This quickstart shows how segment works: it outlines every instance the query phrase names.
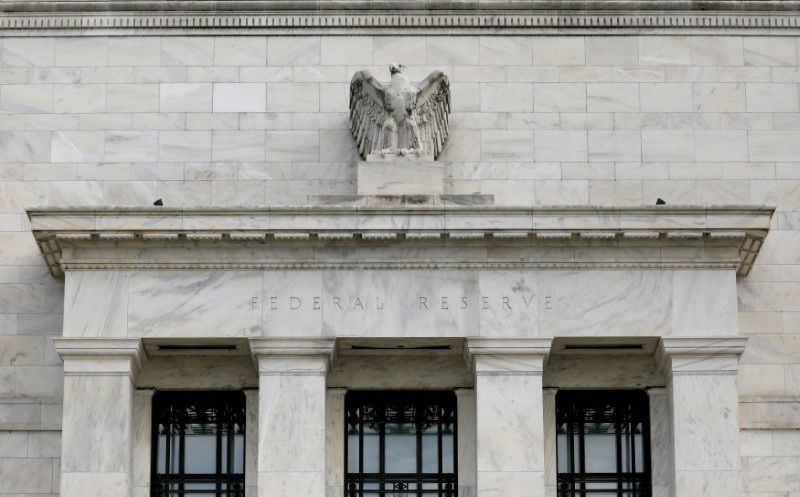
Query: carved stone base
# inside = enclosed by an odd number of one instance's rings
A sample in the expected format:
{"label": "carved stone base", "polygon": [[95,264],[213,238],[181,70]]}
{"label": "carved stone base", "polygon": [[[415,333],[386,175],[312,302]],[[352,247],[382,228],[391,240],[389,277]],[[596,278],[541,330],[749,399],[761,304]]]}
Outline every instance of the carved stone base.
{"label": "carved stone base", "polygon": [[368,155],[366,161],[358,164],[357,171],[357,191],[359,195],[441,195],[443,191],[443,168],[441,163],[434,161],[433,156],[429,154],[413,155],[388,155],[382,158],[381,154],[374,153]]}

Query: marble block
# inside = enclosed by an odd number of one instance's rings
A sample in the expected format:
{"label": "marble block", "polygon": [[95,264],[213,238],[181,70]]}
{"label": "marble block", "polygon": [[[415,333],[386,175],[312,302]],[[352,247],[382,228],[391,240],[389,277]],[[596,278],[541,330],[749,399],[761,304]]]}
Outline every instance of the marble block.
{"label": "marble block", "polygon": [[400,195],[419,194],[434,195],[443,193],[443,168],[441,162],[435,162],[431,154],[421,154],[420,156],[387,154],[385,158],[376,152],[367,156],[366,162],[360,162],[357,167],[357,191],[359,195]]}

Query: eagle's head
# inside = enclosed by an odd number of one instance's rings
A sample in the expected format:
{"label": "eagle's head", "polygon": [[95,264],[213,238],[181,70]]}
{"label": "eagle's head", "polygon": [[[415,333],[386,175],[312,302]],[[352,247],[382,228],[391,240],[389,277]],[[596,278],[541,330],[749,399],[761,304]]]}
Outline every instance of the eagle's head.
{"label": "eagle's head", "polygon": [[406,66],[399,64],[395,62],[391,62],[389,68],[392,75],[396,73],[402,73],[406,70]]}

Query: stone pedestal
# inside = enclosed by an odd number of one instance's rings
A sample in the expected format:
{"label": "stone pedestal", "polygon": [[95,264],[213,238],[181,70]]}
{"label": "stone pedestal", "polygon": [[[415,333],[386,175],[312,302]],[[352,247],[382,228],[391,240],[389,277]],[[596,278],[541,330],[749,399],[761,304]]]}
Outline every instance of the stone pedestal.
{"label": "stone pedestal", "polygon": [[545,497],[545,467],[543,398],[542,387],[542,371],[552,340],[547,338],[468,338],[468,359],[475,373],[477,441],[477,497]]}
{"label": "stone pedestal", "polygon": [[377,153],[367,155],[366,162],[360,162],[357,167],[357,191],[359,195],[430,195],[443,194],[443,168],[441,162],[435,162],[432,154],[410,155],[388,155],[384,157]]}
{"label": "stone pedestal", "polygon": [[256,360],[259,374],[258,451],[258,497],[318,497],[326,495],[326,376],[334,348],[334,340],[330,338],[264,338],[251,340],[250,346]]}
{"label": "stone pedestal", "polygon": [[662,338],[656,357],[667,377],[666,402],[669,412],[669,429],[672,435],[671,481],[669,495],[673,497],[727,497],[737,494],[740,467],[737,378],[739,357],[744,350],[747,338],[742,337],[715,337],[711,338]]}
{"label": "stone pedestal", "polygon": [[81,339],[55,338],[55,345],[64,362],[64,392],[60,497],[130,497],[132,493],[133,468],[132,446],[134,438],[134,383],[141,366],[144,355],[140,339]]}

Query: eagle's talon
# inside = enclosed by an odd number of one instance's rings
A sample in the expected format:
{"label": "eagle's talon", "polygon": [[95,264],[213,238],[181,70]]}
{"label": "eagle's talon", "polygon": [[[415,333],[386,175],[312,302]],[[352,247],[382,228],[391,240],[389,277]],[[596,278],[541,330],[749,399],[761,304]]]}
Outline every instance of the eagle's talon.
{"label": "eagle's talon", "polygon": [[407,147],[409,148],[404,148],[399,151],[398,155],[404,156],[407,155],[414,155],[415,157],[419,157],[421,152],[420,148],[414,147]]}
{"label": "eagle's talon", "polygon": [[[438,150],[435,146],[433,151],[426,151],[432,143],[444,143],[448,130],[447,116],[449,112],[449,79],[440,71],[434,71],[417,86],[411,85],[405,73],[405,67],[393,62],[390,67],[391,80],[388,85],[381,84],[367,71],[358,71],[351,81],[351,108],[350,117],[351,129],[364,159],[369,153],[380,153],[381,157],[412,155],[416,157],[433,152],[435,160]],[[355,104],[362,101],[367,103],[360,106]],[[370,87],[368,92],[364,87],[365,83]],[[428,137],[423,143],[422,136]]]}

